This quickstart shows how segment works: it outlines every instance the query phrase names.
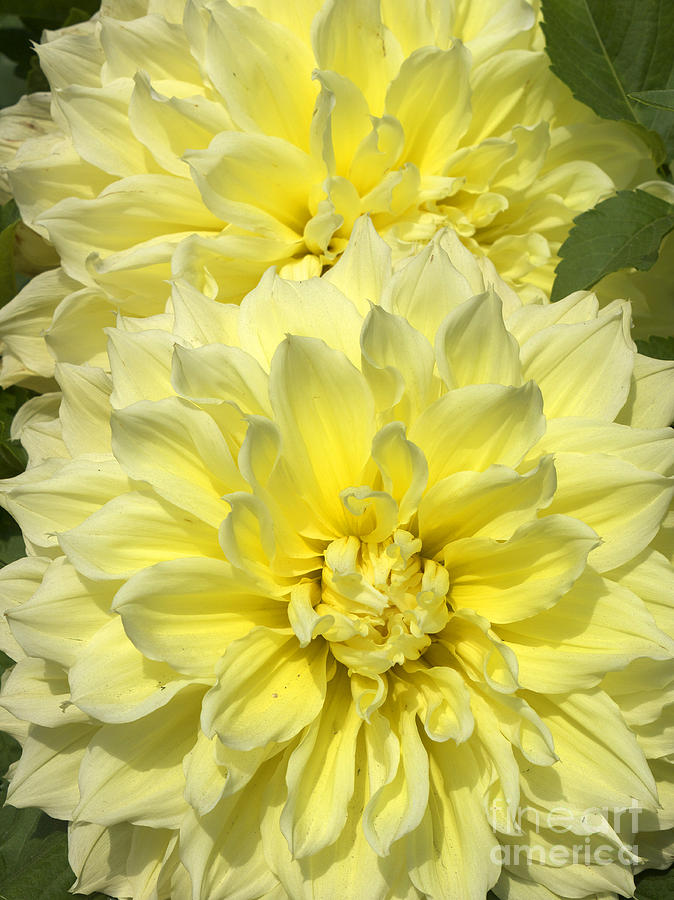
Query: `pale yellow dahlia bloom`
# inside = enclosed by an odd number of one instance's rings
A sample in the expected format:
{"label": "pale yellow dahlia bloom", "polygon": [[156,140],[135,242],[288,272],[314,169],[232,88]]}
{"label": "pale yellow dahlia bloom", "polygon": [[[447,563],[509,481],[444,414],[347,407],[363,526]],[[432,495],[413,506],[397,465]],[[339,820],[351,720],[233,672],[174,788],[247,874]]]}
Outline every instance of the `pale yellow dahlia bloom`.
{"label": "pale yellow dahlia bloom", "polygon": [[108,369],[60,363],[55,373],[62,394],[39,396],[22,408],[18,428],[31,457],[27,472],[1,484],[2,505],[20,522],[29,555],[0,572],[0,594],[7,621],[1,645],[17,662],[2,687],[0,724],[23,742],[23,756],[10,774],[9,803],[42,808],[70,822],[70,857],[78,889],[138,900],[309,900],[482,900],[491,886],[502,900],[630,895],[635,868],[671,860],[673,651],[671,498],[674,491],[673,364],[639,357],[628,334],[629,304],[599,310],[593,294],[577,293],[555,305],[524,305],[485,259],[476,260],[449,231],[401,266],[391,267],[390,248],[362,218],[344,255],[324,278],[291,282],[270,271],[240,305],[221,304],[178,280],[167,313],[144,319],[122,317],[108,333]]}
{"label": "pale yellow dahlia bloom", "polygon": [[9,133],[4,172],[25,222],[54,244],[64,271],[28,286],[0,315],[0,336],[7,349],[0,384],[28,378],[45,390],[56,361],[78,363],[105,353],[102,331],[118,311],[140,317],[164,311],[168,277],[182,277],[221,300],[238,302],[272,263],[287,277],[307,278],[332,265],[342,252],[356,218],[366,212],[398,258],[422,247],[441,227],[452,226],[470,249],[491,259],[501,275],[527,299],[549,293],[559,248],[575,216],[614,191],[656,177],[647,146],[623,124],[597,120],[549,71],[534,7],[524,0],[325,0],[231,2],[216,0],[116,2],[89,22],[49,33],[37,52],[51,85],[51,122],[44,119],[44,100],[36,116],[40,137],[15,143],[25,131],[26,104],[0,115],[0,136]]}

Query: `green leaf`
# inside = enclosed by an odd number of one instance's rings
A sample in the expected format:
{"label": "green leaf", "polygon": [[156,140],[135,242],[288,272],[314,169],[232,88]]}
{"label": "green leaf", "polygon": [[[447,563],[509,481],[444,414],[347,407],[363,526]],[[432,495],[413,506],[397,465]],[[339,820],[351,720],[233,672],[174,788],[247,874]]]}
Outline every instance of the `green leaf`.
{"label": "green leaf", "polygon": [[638,101],[638,102],[657,109],[668,110],[674,112],[674,90],[653,90],[633,93],[629,95],[630,98]]}
{"label": "green leaf", "polygon": [[0,230],[4,230],[8,225],[12,224],[20,219],[20,214],[17,206],[14,200],[12,199],[0,206]]}
{"label": "green leaf", "polygon": [[[72,5],[71,0],[31,0],[27,2],[23,0],[0,0],[0,14],[17,14],[23,19],[29,18],[42,19],[60,24],[67,18]],[[89,16],[93,15],[100,6],[100,0],[77,0],[77,6],[87,12]]]}
{"label": "green leaf", "polygon": [[664,336],[652,336],[645,340],[641,340],[637,339],[636,342],[639,353],[654,358],[666,360],[674,360],[674,336],[662,337]]}
{"label": "green leaf", "polygon": [[0,391],[0,478],[8,478],[18,474],[24,470],[27,462],[27,456],[21,444],[10,437],[11,421],[21,405],[32,396],[32,392],[16,386]]}
{"label": "green leaf", "polygon": [[636,878],[636,891],[635,896],[636,900],[674,900],[674,867],[664,871],[648,871],[641,874]]}
{"label": "green leaf", "polygon": [[589,289],[606,275],[623,268],[634,267],[642,271],[650,268],[656,260],[662,239],[674,228],[674,205],[641,190],[621,191],[574,219],[574,226],[559,251],[561,260],[556,269],[556,278],[552,289],[551,300],[556,301],[577,290]]}
{"label": "green leaf", "polygon": [[17,222],[13,222],[4,228],[0,233],[0,306],[5,304],[14,297],[17,292],[16,281],[14,267],[14,236]]}
{"label": "green leaf", "polygon": [[674,56],[671,45],[671,36],[674,32],[674,4],[669,0],[574,0],[542,0],[543,28],[552,69],[559,78],[567,84],[577,98],[588,105],[600,116],[642,125],[659,134],[665,146],[668,160],[674,156],[674,114],[670,111],[649,107],[629,98],[631,94],[647,91],[659,91],[674,88]]}

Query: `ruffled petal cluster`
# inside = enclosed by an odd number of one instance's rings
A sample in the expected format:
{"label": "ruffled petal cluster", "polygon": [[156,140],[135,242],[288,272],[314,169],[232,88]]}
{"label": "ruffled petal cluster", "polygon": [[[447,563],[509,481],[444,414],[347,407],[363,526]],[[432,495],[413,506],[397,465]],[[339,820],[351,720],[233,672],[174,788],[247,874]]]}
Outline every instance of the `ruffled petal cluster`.
{"label": "ruffled petal cluster", "polygon": [[636,867],[671,860],[672,795],[672,537],[674,364],[640,357],[629,336],[629,304],[599,310],[595,296],[581,291],[554,305],[524,305],[484,258],[475,259],[449,231],[402,264],[392,265],[389,245],[361,218],[343,255],[324,277],[292,282],[270,270],[239,305],[223,304],[177,279],[167,312],[144,319],[122,316],[108,334],[107,361],[99,366],[59,363],[55,374],[62,394],[38,397],[23,407],[18,429],[31,457],[27,472],[1,484],[1,502],[21,524],[29,555],[0,572],[0,593],[8,624],[1,646],[18,661],[1,688],[2,725],[20,738],[24,753],[11,773],[10,804],[41,807],[70,823],[70,859],[80,892],[100,890],[118,898],[188,900],[336,898],[482,900],[491,887],[502,900],[629,896]]}
{"label": "ruffled petal cluster", "polygon": [[468,248],[491,259],[504,279],[529,299],[549,293],[558,250],[575,216],[615,190],[657,177],[646,145],[623,124],[597,120],[549,71],[534,7],[524,0],[464,0],[426,4],[411,0],[335,0],[279,3],[200,0],[169,2],[108,3],[92,21],[49,33],[37,50],[51,86],[51,119],[45,119],[44,99],[37,100],[35,138],[24,141],[29,100],[2,115],[0,159],[10,157],[5,174],[25,222],[55,246],[64,271],[30,285],[0,314],[0,336],[6,348],[2,384],[22,379],[44,391],[56,361],[78,364],[104,351],[103,327],[114,324],[115,312],[141,317],[164,311],[168,277],[182,278],[224,302],[239,302],[271,264],[287,277],[308,278],[335,264],[359,215],[367,213],[398,259],[426,244],[441,227],[452,226]]}

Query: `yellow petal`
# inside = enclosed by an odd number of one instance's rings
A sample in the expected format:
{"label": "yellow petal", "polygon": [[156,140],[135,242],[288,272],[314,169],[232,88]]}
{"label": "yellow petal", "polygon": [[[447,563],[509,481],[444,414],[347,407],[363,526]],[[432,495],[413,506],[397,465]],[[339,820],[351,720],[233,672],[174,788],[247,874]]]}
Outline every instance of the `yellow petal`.
{"label": "yellow petal", "polygon": [[402,63],[397,76],[388,87],[386,99],[386,112],[396,117],[402,124],[405,134],[404,158],[430,174],[444,174],[445,163],[467,129],[471,117],[469,76],[470,68],[470,55],[459,40],[448,51],[426,46],[415,51]]}
{"label": "yellow petal", "polygon": [[217,733],[222,741],[235,749],[250,749],[292,737],[315,718],[323,704],[326,688],[326,664],[327,644],[319,639],[302,650],[294,635],[259,626],[231,644],[216,667],[218,682],[204,698],[202,725],[207,734]]}
{"label": "yellow petal", "polygon": [[494,623],[511,622],[531,617],[555,604],[570,588],[585,568],[588,554],[599,542],[593,530],[577,520],[562,516],[551,516],[521,525],[507,542],[475,537],[452,541],[444,549],[444,563],[452,574],[450,600],[455,609],[471,609]]}
{"label": "yellow petal", "polygon": [[436,355],[441,376],[449,389],[475,384],[494,383],[519,386],[523,380],[519,357],[519,346],[517,342],[504,326],[501,299],[491,291],[472,298],[454,309],[443,322],[436,336]]}
{"label": "yellow petal", "polygon": [[222,558],[222,552],[217,541],[217,531],[211,526],[149,492],[132,492],[115,498],[100,508],[80,525],[61,536],[61,546],[80,572],[95,579],[120,579],[161,561],[183,557]]}
{"label": "yellow petal", "polygon": [[329,685],[323,710],[310,726],[289,758],[286,778],[288,797],[281,816],[280,825],[291,852],[296,859],[308,856],[332,844],[339,836],[346,822],[348,806],[353,794],[356,762],[356,743],[362,720],[355,711],[345,670],[341,670]]}
{"label": "yellow petal", "polygon": [[452,540],[475,536],[503,540],[509,538],[516,529],[535,518],[537,511],[549,505],[554,494],[556,479],[552,456],[544,457],[536,468],[523,476],[506,466],[494,465],[481,472],[458,472],[439,481],[425,494],[419,506],[419,532],[426,556],[433,557]]}
{"label": "yellow petal", "polygon": [[340,352],[331,349],[315,338],[289,337],[279,346],[272,362],[270,381],[270,398],[281,433],[283,453],[298,492],[312,503],[316,515],[332,528],[339,528],[344,521],[345,512],[340,496],[341,490],[362,483],[361,471],[369,457],[371,441],[374,433],[374,411],[371,393],[364,378]]}
{"label": "yellow petal", "polygon": [[171,559],[140,572],[128,581],[116,595],[114,607],[121,616],[128,634],[139,649],[151,659],[163,660],[178,671],[195,676],[212,676],[215,664],[230,643],[246,635],[256,625],[262,623],[276,628],[288,623],[283,603],[260,594],[251,580],[222,560],[202,559]]}
{"label": "yellow petal", "polygon": [[[182,690],[167,706],[154,711],[137,722],[104,725],[90,741],[79,770],[80,801],[72,817],[77,821],[91,821],[103,825],[112,825],[122,821],[145,825],[152,828],[176,828],[187,809],[183,796],[184,781],[182,759],[194,744],[203,687],[196,686]],[[159,757],[162,762],[158,769],[156,762]]]}
{"label": "yellow petal", "polygon": [[424,453],[428,462],[430,486],[451,474],[464,470],[483,471],[495,463],[507,466],[516,466],[545,430],[541,396],[533,381],[521,387],[509,387],[498,385],[477,385],[460,388],[449,392],[429,406],[411,426],[408,436]]}

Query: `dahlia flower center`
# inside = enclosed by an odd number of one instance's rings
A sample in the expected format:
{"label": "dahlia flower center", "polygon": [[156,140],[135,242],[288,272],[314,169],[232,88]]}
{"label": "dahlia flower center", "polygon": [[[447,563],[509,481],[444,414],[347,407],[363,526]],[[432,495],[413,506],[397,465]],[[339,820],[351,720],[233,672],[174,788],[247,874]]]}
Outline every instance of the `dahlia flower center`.
{"label": "dahlia flower center", "polygon": [[421,541],[405,530],[397,529],[388,539],[377,543],[364,541],[354,536],[342,537],[330,543],[325,552],[318,602],[314,608],[327,627],[322,631],[323,637],[330,641],[333,656],[352,671],[371,676],[383,673],[393,666],[418,658],[430,644],[432,634],[442,629],[448,621],[447,595],[449,587],[449,575],[444,567],[421,556]]}

